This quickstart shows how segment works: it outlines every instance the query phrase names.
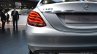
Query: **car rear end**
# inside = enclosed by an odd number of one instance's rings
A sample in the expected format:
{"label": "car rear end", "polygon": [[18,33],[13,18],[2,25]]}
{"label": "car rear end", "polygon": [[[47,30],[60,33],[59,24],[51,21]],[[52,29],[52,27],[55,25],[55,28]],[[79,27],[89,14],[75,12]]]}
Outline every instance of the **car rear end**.
{"label": "car rear end", "polygon": [[26,28],[26,30],[28,42],[29,49],[33,52],[37,52],[35,51],[42,52],[53,52],[57,53],[61,52],[59,53],[68,52],[79,52],[77,53],[91,52],[96,53],[97,47],[97,2],[91,1],[92,0],[86,1],[87,0],[73,1],[71,3],[71,0],[67,2],[68,1],[62,2],[56,2],[53,0],[53,2],[52,3],[48,3],[52,0],[48,0],[48,2],[45,0],[46,1],[41,0],[35,9],[31,11],[31,12],[28,17],[27,22],[28,22]]}

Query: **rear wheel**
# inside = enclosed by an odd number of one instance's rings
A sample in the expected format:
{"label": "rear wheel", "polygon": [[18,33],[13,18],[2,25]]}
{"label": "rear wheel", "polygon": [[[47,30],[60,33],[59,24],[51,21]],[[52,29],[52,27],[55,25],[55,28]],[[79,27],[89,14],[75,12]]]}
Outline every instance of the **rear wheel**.
{"label": "rear wheel", "polygon": [[33,52],[30,50],[29,49],[29,54],[58,54],[60,53],[50,52],[44,52],[46,53],[42,52],[44,53],[38,52]]}
{"label": "rear wheel", "polygon": [[29,50],[29,54],[35,54],[31,52],[33,51]]}
{"label": "rear wheel", "polygon": [[57,53],[38,53],[41,54],[59,54]]}
{"label": "rear wheel", "polygon": [[38,52],[33,52],[30,50],[29,49],[29,54],[41,54]]}

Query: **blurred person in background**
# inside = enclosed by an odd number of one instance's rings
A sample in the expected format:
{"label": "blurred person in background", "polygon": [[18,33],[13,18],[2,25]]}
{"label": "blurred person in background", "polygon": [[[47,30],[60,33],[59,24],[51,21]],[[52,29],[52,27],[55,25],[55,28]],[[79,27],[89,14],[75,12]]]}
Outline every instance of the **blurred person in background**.
{"label": "blurred person in background", "polygon": [[2,11],[1,9],[0,13],[2,25],[2,31],[5,31],[5,28],[6,16],[3,9]]}
{"label": "blurred person in background", "polygon": [[[1,18],[1,8],[0,10],[0,20]],[[1,27],[1,22],[0,24],[0,29]]]}
{"label": "blurred person in background", "polygon": [[15,7],[14,9],[11,13],[13,24],[13,30],[18,30],[18,25],[19,15],[18,10],[17,12]]}
{"label": "blurred person in background", "polygon": [[9,19],[9,15],[8,12],[6,16],[7,22],[8,25],[10,21]]}

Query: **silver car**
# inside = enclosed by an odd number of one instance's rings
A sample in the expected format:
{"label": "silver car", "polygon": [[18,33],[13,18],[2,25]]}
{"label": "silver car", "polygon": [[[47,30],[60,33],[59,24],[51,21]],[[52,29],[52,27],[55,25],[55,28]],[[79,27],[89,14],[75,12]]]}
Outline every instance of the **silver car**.
{"label": "silver car", "polygon": [[31,53],[39,54],[39,52],[42,53],[49,53],[47,54],[51,53],[54,54],[70,52],[71,53],[91,53],[89,52],[96,53],[97,51],[97,0],[40,0],[35,9],[34,9],[30,12],[28,16],[26,30],[28,42],[29,50],[30,48],[30,53]]}

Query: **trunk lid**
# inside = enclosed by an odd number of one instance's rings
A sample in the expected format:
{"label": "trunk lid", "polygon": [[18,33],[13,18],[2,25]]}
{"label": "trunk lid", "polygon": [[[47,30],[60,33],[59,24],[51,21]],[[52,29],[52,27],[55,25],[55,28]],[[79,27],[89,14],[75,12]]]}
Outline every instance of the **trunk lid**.
{"label": "trunk lid", "polygon": [[39,8],[39,9],[48,21],[55,29],[63,31],[78,32],[95,32],[97,29],[97,3],[93,2],[63,2],[65,3],[61,3],[49,4],[43,5],[37,8]]}

